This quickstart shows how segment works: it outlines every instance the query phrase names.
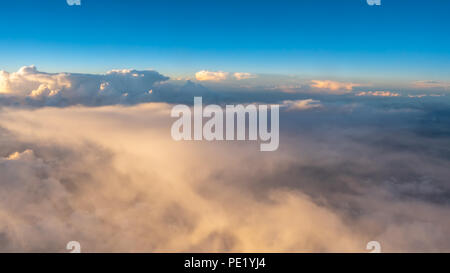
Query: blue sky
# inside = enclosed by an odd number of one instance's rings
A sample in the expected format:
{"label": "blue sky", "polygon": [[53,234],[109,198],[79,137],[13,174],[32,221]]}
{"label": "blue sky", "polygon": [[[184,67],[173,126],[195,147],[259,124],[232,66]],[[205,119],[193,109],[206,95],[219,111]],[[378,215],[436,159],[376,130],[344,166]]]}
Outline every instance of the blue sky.
{"label": "blue sky", "polygon": [[284,74],[311,77],[334,77],[348,79],[394,80],[450,80],[450,1],[444,0],[419,1],[413,0],[382,0],[382,6],[368,6],[365,0],[340,0],[265,1],[259,0],[198,1],[92,0],[82,0],[82,6],[68,6],[65,0],[15,0],[2,2],[0,21],[0,70],[15,71],[21,66],[34,64],[44,71],[55,72],[59,71],[101,73],[114,68],[155,69],[169,76],[191,75],[201,69],[273,74]]}

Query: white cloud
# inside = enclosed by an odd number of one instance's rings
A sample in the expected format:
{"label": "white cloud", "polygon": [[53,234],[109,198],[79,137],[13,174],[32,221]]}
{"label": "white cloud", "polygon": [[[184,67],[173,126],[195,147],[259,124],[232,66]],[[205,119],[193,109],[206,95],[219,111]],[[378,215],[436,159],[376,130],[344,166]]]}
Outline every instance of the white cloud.
{"label": "white cloud", "polygon": [[228,72],[218,71],[213,71],[204,70],[197,72],[195,75],[196,80],[201,81],[221,81],[226,80],[229,74]]}
{"label": "white cloud", "polygon": [[197,72],[195,75],[196,80],[201,81],[215,81],[215,82],[234,79],[237,80],[243,80],[248,79],[255,78],[258,76],[257,75],[246,72],[235,72],[233,73],[221,71],[213,71],[204,70]]}
{"label": "white cloud", "polygon": [[[448,235],[450,224],[447,204],[416,198],[425,192],[443,192],[442,198],[448,195],[446,180],[449,166],[445,160],[404,149],[394,151],[391,145],[383,150],[379,130],[363,133],[336,128],[313,132],[317,121],[306,129],[296,120],[291,123],[303,132],[298,136],[286,134],[281,149],[268,157],[263,157],[248,143],[229,143],[175,142],[169,137],[167,124],[171,124],[169,105],[151,103],[132,106],[44,108],[33,110],[13,108],[0,112],[0,127],[8,130],[12,137],[2,131],[0,138],[0,252],[21,251],[65,251],[66,242],[75,239],[81,243],[84,252],[249,252],[253,251],[276,252],[312,251],[317,252],[366,252],[365,245],[369,240],[380,240],[384,251],[448,251],[450,246]],[[443,191],[433,179],[415,181],[417,165],[442,179]],[[397,136],[403,143],[412,144],[413,139]],[[314,101],[304,100],[292,104],[309,105]],[[428,143],[428,139],[413,140],[422,145]],[[212,164],[212,157],[221,164]],[[358,136],[366,140],[359,143]]]}
{"label": "white cloud", "polygon": [[257,76],[253,74],[245,72],[236,72],[232,75],[238,80],[242,80],[247,79],[256,78]]}
{"label": "white cloud", "polygon": [[305,110],[322,107],[322,104],[317,100],[310,99],[307,99],[303,100],[287,100],[283,101],[283,107],[286,107],[287,111],[298,111]]}

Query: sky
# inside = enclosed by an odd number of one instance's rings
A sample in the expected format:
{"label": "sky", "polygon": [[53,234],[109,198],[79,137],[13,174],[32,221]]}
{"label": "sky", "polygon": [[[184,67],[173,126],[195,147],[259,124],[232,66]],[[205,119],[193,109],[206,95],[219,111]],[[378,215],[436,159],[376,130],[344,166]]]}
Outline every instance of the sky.
{"label": "sky", "polygon": [[450,3],[444,0],[421,1],[413,0],[383,0],[380,6],[369,6],[365,0],[332,1],[328,0],[276,1],[206,1],[82,0],[80,6],[69,6],[65,0],[16,0],[2,2],[0,21],[0,69],[12,72],[26,65],[37,65],[42,71],[53,72],[103,73],[109,70],[122,68],[153,69],[171,77],[188,77],[201,70],[245,72],[263,74],[297,75],[307,77],[333,77],[350,80],[395,81],[433,80],[450,81],[450,21],[448,14]]}

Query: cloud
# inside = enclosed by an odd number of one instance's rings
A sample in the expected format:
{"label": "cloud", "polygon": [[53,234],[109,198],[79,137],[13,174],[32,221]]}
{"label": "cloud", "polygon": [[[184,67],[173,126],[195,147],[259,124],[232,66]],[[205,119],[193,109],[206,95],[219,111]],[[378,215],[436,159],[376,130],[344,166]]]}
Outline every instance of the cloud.
{"label": "cloud", "polygon": [[287,100],[283,101],[283,107],[286,107],[287,111],[298,111],[311,109],[323,107],[319,101],[311,99],[306,99],[304,100]]}
{"label": "cloud", "polygon": [[195,75],[196,80],[201,81],[221,81],[226,80],[229,74],[228,72],[218,71],[215,72],[213,71],[202,70],[202,71],[197,72]]}
{"label": "cloud", "polygon": [[286,99],[284,95],[272,90],[268,92],[263,89],[256,92],[250,87],[233,86],[226,83],[207,87],[189,80],[175,81],[169,81],[169,78],[154,71],[141,71],[130,69],[112,70],[104,74],[51,73],[41,72],[34,66],[26,66],[15,72],[11,73],[4,71],[0,71],[0,106],[29,107],[38,107],[53,106],[62,107],[74,105],[99,106],[108,105],[130,105],[149,102],[162,102],[192,104],[194,96],[202,96],[205,103],[221,103],[225,102],[244,103],[259,101],[266,101],[269,97],[271,102],[276,103]]}
{"label": "cloud", "polygon": [[[228,80],[196,82],[181,80],[170,81],[168,77],[161,74],[156,71],[148,70],[143,71],[132,69],[111,70],[103,74],[57,73],[49,73],[40,71],[34,66],[25,66],[15,72],[0,71],[0,107],[8,106],[15,107],[31,107],[35,108],[49,106],[64,107],[74,105],[96,106],[113,105],[131,105],[150,102],[158,102],[192,104],[194,96],[202,96],[205,104],[225,104],[260,103],[283,104],[283,101],[291,101],[311,99],[320,101],[325,107],[332,99],[330,95],[342,95],[351,94],[350,90],[359,84],[328,81],[314,81],[313,87],[309,85],[309,81],[302,83],[299,79],[286,77],[279,79],[274,83],[270,84],[271,80],[261,77],[254,82],[243,84],[238,80],[232,81],[228,74],[219,76]],[[361,103],[367,103],[363,97],[368,96],[394,96],[398,94],[390,91],[363,91],[356,94]],[[239,77],[243,79],[250,76],[243,72]],[[429,94],[428,97],[439,96],[441,94]],[[211,72],[214,73],[224,73],[228,72]],[[344,95],[342,101],[346,99]]]}
{"label": "cloud", "polygon": [[400,95],[401,94],[389,91],[364,91],[356,94],[356,96],[372,96],[389,97],[399,97]]}
{"label": "cloud", "polygon": [[450,88],[450,83],[439,81],[417,81],[413,83],[413,86],[417,88],[430,88],[435,89],[437,88],[446,89]]}
{"label": "cloud", "polygon": [[[29,107],[40,107],[51,106],[62,107],[74,105],[96,106],[113,105],[130,105],[149,102],[160,102],[192,104],[194,96],[202,96],[205,103],[214,104],[221,104],[228,103],[232,104],[243,103],[281,103],[285,100],[299,100],[311,98],[314,94],[329,94],[328,90],[321,92],[310,90],[309,86],[295,86],[288,90],[279,85],[266,87],[253,84],[246,86],[229,81],[228,72],[210,72],[200,73],[200,79],[217,79],[226,78],[227,81],[207,82],[207,87],[198,82],[187,81],[169,81],[169,78],[155,71],[148,70],[142,71],[131,69],[112,70],[103,74],[55,73],[48,73],[40,71],[34,66],[24,66],[19,71],[11,73],[4,71],[0,71],[0,106]],[[243,79],[256,76],[248,73],[238,73],[238,78]]]}
{"label": "cloud", "polygon": [[257,76],[253,74],[244,72],[236,72],[232,75],[238,80],[242,80],[247,79],[256,78]]}
{"label": "cloud", "polygon": [[25,66],[18,71],[13,73],[9,73],[5,71],[0,71],[0,94],[6,97],[16,98],[19,103],[34,105],[53,105],[57,106],[78,104],[89,105],[98,105],[141,102],[150,101],[151,97],[148,91],[159,84],[170,79],[154,71],[120,70],[113,70],[103,74],[50,73],[41,72],[34,66]]}
{"label": "cloud", "polygon": [[216,82],[223,81],[229,79],[243,80],[248,79],[255,78],[258,76],[253,74],[245,72],[236,72],[231,74],[232,78],[230,76],[229,78],[230,74],[229,72],[217,71],[213,71],[204,70],[197,72],[195,75],[196,80],[201,81],[211,81]]}
{"label": "cloud", "polygon": [[319,89],[325,89],[336,92],[337,91],[341,91],[348,92],[352,91],[354,87],[357,87],[362,85],[360,84],[348,82],[341,82],[326,80],[312,80],[311,87]]}
{"label": "cloud", "polygon": [[408,97],[413,98],[422,98],[428,96],[425,94],[421,94],[413,95],[409,94]]}
{"label": "cloud", "polygon": [[45,89],[58,93],[62,88],[71,88],[71,83],[67,73],[52,74],[39,72],[35,66],[26,66],[19,69],[17,72],[11,73],[4,71],[0,71],[0,94],[4,94],[22,96],[32,95],[34,90],[35,93]]}
{"label": "cloud", "polygon": [[10,155],[5,159],[7,160],[30,160],[34,158],[34,154],[32,150],[26,149],[28,150],[26,150],[22,152],[15,152]]}
{"label": "cloud", "polygon": [[[10,129],[18,138],[2,138],[1,153],[13,149],[16,160],[0,159],[1,182],[0,217],[1,251],[64,251],[65,244],[71,240],[79,240],[85,252],[98,251],[165,251],[288,251],[326,248],[347,251],[358,248],[357,239],[346,234],[344,225],[337,215],[313,202],[304,194],[277,189],[270,190],[263,199],[254,195],[257,189],[247,188],[248,184],[241,184],[255,172],[260,172],[263,164],[246,171],[239,169],[234,154],[239,151],[248,160],[260,157],[244,145],[220,146],[211,149],[195,143],[177,143],[168,138],[165,123],[171,107],[161,104],[149,104],[126,108],[121,107],[41,109],[34,113],[28,110],[12,111],[2,117],[1,125]],[[27,134],[27,119],[36,128],[46,124],[45,130],[37,130],[34,136]],[[213,154],[219,156],[221,165],[213,166],[203,161]],[[333,228],[324,235],[311,229],[310,224],[319,229]],[[228,177],[223,175],[225,170],[232,171],[238,180]],[[60,139],[49,146],[44,139]],[[273,231],[283,229],[282,235]],[[79,124],[83,124],[83,130],[79,130]],[[61,128],[55,132],[55,126]]]}
{"label": "cloud", "polygon": [[[28,251],[39,252],[64,252],[67,241],[78,240],[84,252],[201,252],[206,251],[257,252],[364,252],[367,241],[376,240],[381,243],[383,251],[450,251],[450,230],[448,168],[450,157],[444,149],[450,135],[442,126],[450,117],[447,105],[440,110],[420,103],[421,111],[403,113],[383,110],[412,106],[383,104],[378,112],[359,106],[345,113],[339,108],[324,107],[322,111],[282,111],[279,119],[282,123],[280,149],[263,157],[255,148],[259,144],[244,142],[174,142],[170,136],[170,105],[163,103],[149,103],[132,106],[75,107],[30,109],[4,108],[0,113],[0,252]],[[319,103],[306,99],[286,104],[305,106]],[[213,156],[218,164],[210,162]]]}

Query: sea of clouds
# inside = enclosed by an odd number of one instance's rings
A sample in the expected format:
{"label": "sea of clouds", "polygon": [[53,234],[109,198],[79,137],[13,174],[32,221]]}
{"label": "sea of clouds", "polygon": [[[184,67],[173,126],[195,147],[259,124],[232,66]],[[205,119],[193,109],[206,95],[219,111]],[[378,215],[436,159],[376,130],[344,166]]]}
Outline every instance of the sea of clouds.
{"label": "sea of clouds", "polygon": [[[40,72],[34,67],[26,67],[14,73],[0,73],[0,220],[0,252],[64,252],[67,241],[79,241],[84,252],[156,252],[248,251],[255,252],[364,252],[367,241],[378,240],[384,251],[450,251],[450,169],[450,109],[445,97],[414,98],[353,96],[329,94],[321,95],[272,91],[257,92],[243,89],[231,92],[212,90],[191,81],[178,85],[156,71],[116,70],[100,75]],[[260,153],[255,142],[174,142],[170,135],[172,103],[191,102],[194,95],[204,95],[207,101],[220,103],[257,101],[283,104],[280,119],[280,148],[276,152]]]}

